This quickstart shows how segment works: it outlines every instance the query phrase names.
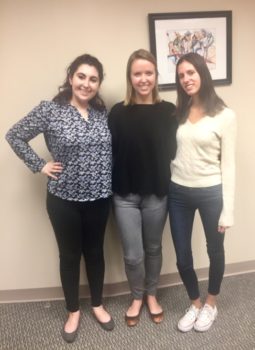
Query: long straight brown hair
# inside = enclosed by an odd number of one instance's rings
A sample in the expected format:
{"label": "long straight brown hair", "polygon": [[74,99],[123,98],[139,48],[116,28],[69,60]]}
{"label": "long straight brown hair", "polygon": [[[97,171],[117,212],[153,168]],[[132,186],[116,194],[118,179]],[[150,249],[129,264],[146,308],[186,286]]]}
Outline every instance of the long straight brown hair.
{"label": "long straight brown hair", "polygon": [[178,61],[176,67],[176,75],[177,97],[176,112],[177,118],[180,123],[184,123],[188,116],[189,110],[191,106],[191,98],[183,89],[180,83],[178,72],[179,65],[186,61],[192,64],[198,73],[201,80],[201,84],[199,92],[199,98],[204,109],[206,114],[212,117],[214,116],[226,107],[225,103],[216,93],[214,87],[212,78],[210,72],[204,59],[202,56],[196,53],[189,53],[182,56]]}

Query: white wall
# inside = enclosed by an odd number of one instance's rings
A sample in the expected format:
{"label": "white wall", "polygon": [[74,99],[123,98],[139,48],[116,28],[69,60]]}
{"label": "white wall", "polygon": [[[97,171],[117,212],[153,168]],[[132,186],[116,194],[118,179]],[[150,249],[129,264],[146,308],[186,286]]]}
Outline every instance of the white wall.
{"label": "white wall", "polygon": [[[233,81],[231,85],[217,88],[217,92],[238,115],[237,171],[236,212],[236,224],[226,235],[226,263],[244,262],[255,259],[254,247],[255,243],[253,221],[254,212],[253,207],[255,168],[254,161],[255,141],[254,132],[255,128],[254,109],[255,73],[254,67],[255,55],[253,40],[255,29],[255,0],[231,0],[207,2],[200,0],[187,1],[149,0],[96,0],[92,2],[87,0],[0,0],[0,40],[1,44],[0,67],[1,116],[0,123],[0,160],[1,164],[0,183],[1,204],[0,237],[0,290],[4,290],[51,287],[60,285],[58,269],[58,253],[52,230],[45,209],[46,180],[41,174],[33,175],[14,154],[4,139],[5,134],[9,127],[43,99],[51,99],[64,79],[66,66],[78,55],[87,52],[97,56],[104,64],[106,75],[102,88],[102,92],[108,106],[123,98],[125,90],[125,70],[127,58],[134,50],[142,47],[149,50],[148,13],[228,10],[233,10]],[[125,280],[121,249],[112,217],[108,226],[105,245],[106,267],[106,283],[112,283]],[[199,219],[195,225],[193,241],[196,267],[204,267],[208,265],[204,240]],[[176,272],[175,257],[167,223],[164,234],[163,247],[164,261],[162,273]],[[31,142],[38,152],[47,158],[48,154],[41,136]],[[175,102],[176,95],[174,91],[168,91],[161,94],[164,99]],[[82,276],[82,283],[87,280]]]}

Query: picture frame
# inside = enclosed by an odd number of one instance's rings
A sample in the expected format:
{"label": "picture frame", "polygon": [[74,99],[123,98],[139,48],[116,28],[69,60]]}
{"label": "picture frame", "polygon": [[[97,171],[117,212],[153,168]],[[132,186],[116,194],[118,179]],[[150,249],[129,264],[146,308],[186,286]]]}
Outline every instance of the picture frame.
{"label": "picture frame", "polygon": [[196,52],[204,56],[213,79],[214,85],[227,85],[232,83],[232,11],[211,11],[207,12],[190,12],[168,13],[154,13],[148,14],[149,30],[150,50],[156,58],[158,67],[158,82],[160,90],[168,90],[175,89],[175,73],[176,63],[183,54],[190,52]]}

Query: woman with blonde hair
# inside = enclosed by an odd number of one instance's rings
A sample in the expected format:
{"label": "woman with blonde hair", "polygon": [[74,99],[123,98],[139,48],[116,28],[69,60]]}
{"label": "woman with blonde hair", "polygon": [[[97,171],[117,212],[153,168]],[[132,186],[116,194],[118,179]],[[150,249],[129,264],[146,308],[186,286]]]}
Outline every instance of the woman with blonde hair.
{"label": "woman with blonde hair", "polygon": [[156,323],[160,323],[163,319],[163,310],[156,298],[156,294],[162,262],[162,251],[161,246],[162,234],[167,215],[167,196],[170,176],[169,165],[175,154],[175,142],[176,122],[174,117],[175,107],[172,103],[161,100],[158,91],[158,75],[156,61],[153,55],[148,51],[141,49],[132,53],[128,60],[126,73],[127,89],[125,101],[117,103],[112,109],[109,115],[109,126],[112,136],[113,162],[113,199],[115,216],[124,252],[125,268],[133,300],[125,315],[127,326],[135,326],[138,322],[144,299],[146,301],[151,318]]}

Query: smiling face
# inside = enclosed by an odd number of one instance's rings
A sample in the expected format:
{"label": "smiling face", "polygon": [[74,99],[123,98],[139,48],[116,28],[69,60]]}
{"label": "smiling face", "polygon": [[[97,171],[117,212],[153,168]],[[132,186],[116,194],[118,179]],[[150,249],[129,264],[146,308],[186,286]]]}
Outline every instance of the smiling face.
{"label": "smiling face", "polygon": [[150,61],[143,59],[135,59],[131,65],[130,78],[132,86],[135,92],[135,97],[136,103],[153,103],[153,90],[155,86],[157,77],[156,76],[156,69],[154,65]]}
{"label": "smiling face", "polygon": [[187,61],[183,61],[183,62],[179,64],[177,72],[179,81],[181,86],[188,96],[194,97],[198,96],[200,90],[201,84],[201,79],[199,74],[193,65]]}
{"label": "smiling face", "polygon": [[77,106],[87,107],[90,100],[98,93],[100,85],[100,81],[99,76],[97,69],[93,66],[86,64],[81,64],[78,68],[74,73],[72,77],[69,78],[70,85],[72,86],[72,93],[71,104]]}

